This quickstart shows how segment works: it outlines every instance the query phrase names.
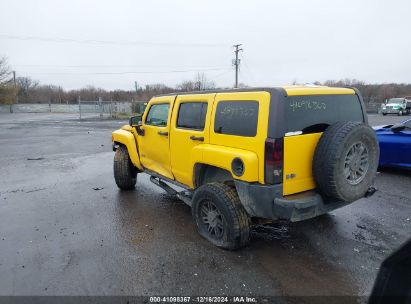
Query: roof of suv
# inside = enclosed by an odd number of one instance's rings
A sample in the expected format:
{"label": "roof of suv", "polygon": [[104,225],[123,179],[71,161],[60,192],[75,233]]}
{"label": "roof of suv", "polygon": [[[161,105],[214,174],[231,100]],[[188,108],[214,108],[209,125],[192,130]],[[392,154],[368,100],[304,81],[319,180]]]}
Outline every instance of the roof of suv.
{"label": "roof of suv", "polygon": [[198,94],[217,93],[227,93],[242,92],[269,91],[267,92],[276,91],[285,91],[286,95],[290,96],[307,95],[313,95],[336,94],[355,94],[355,90],[351,88],[334,87],[311,85],[289,85],[291,86],[269,87],[255,87],[249,88],[227,89],[207,90],[201,91],[181,92],[177,92],[166,94],[158,95],[157,97],[161,96],[180,95]]}
{"label": "roof of suv", "polygon": [[334,94],[355,94],[355,90],[351,88],[332,87],[324,86],[312,86],[305,85],[301,86],[283,86],[282,88],[286,91],[288,96],[299,95],[313,95]]}

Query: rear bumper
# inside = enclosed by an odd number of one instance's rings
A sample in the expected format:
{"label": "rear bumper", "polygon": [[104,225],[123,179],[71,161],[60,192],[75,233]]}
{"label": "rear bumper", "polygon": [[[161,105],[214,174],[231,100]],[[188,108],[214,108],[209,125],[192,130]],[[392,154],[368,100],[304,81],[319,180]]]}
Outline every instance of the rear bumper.
{"label": "rear bumper", "polygon": [[293,222],[300,221],[316,217],[320,215],[350,204],[345,202],[335,201],[324,201],[323,197],[315,191],[309,191],[285,197],[282,196],[282,185],[270,185],[252,184],[241,181],[235,181],[236,188],[241,202],[248,213],[252,217],[274,220],[287,220]]}

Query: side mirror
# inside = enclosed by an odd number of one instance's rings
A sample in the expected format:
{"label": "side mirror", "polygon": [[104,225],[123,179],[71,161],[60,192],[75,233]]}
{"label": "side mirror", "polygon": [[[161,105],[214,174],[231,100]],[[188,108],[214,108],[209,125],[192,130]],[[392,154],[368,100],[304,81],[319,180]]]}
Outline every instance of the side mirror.
{"label": "side mirror", "polygon": [[135,127],[138,135],[143,136],[144,136],[145,133],[143,127],[142,129],[141,115],[137,115],[139,116],[134,116],[130,118],[129,123],[130,126]]}
{"label": "side mirror", "polygon": [[391,127],[391,131],[395,132],[399,132],[405,129],[405,125],[401,124],[397,124]]}
{"label": "side mirror", "polygon": [[135,127],[140,124],[141,124],[141,116],[134,116],[130,118],[129,123],[130,126]]}

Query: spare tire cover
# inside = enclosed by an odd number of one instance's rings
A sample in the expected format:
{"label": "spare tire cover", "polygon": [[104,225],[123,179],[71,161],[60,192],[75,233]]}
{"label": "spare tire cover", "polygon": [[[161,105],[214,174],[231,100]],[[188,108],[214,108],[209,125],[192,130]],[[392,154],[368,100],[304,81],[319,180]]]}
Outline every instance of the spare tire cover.
{"label": "spare tire cover", "polygon": [[313,163],[313,176],[320,192],[325,196],[333,201],[335,200],[347,202],[352,202],[363,197],[374,181],[378,166],[379,156],[379,148],[376,135],[372,128],[364,123],[356,122],[339,122],[328,127],[321,137],[318,143],[314,154]]}

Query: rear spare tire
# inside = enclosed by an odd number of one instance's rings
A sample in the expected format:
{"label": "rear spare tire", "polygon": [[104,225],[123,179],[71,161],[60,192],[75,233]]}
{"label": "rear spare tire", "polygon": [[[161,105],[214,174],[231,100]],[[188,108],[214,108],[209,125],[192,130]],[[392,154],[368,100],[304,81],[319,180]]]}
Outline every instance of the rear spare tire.
{"label": "rear spare tire", "polygon": [[364,196],[373,182],[376,174],[379,158],[379,147],[375,133],[371,127],[365,124],[358,122],[339,122],[328,127],[321,137],[318,143],[314,154],[313,165],[313,175],[320,192],[329,199],[347,202],[352,202],[361,198]]}
{"label": "rear spare tire", "polygon": [[123,190],[130,190],[134,189],[137,179],[137,170],[132,163],[129,157],[128,153],[127,148],[123,146],[119,146],[115,153],[114,160],[114,175],[115,181],[118,187]]}

